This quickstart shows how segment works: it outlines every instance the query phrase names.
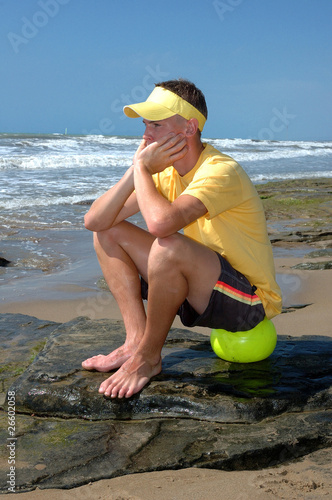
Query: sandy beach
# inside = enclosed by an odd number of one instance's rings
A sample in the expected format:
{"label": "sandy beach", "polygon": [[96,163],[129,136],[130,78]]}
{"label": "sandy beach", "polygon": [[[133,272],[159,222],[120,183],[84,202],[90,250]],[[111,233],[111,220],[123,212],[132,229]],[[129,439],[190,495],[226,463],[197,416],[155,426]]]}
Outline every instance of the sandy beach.
{"label": "sandy beach", "polygon": [[[316,451],[293,462],[285,463],[277,467],[260,470],[234,471],[230,472],[195,468],[130,475],[96,482],[71,490],[37,490],[26,493],[11,493],[12,498],[23,500],[91,499],[110,500],[186,500],[190,498],[194,500],[207,500],[211,498],[228,500],[285,499],[302,499],[306,500],[328,498],[332,491],[332,476],[330,465],[332,456],[331,448]],[[300,336],[307,335],[320,335],[332,337],[331,284],[332,270],[328,269],[319,270],[293,269],[297,264],[318,263],[327,260],[326,256],[308,257],[308,253],[316,249],[328,249],[331,245],[330,236],[315,243],[283,242],[274,246],[276,270],[284,299],[284,313],[273,319],[278,335]],[[8,294],[0,305],[0,313],[20,313],[62,323],[82,315],[95,319],[103,318],[120,319],[120,314],[114,300],[110,294],[96,285],[96,280],[100,274],[97,264],[89,249],[88,255],[84,256],[82,268],[89,262],[91,285],[78,283],[71,279],[67,271],[66,278],[49,275],[21,284],[19,299],[14,301],[16,283],[14,287],[8,289]],[[209,335],[209,330],[200,327],[197,331]],[[181,327],[179,321],[175,320],[174,326]],[[78,272],[74,265],[73,275]],[[51,288],[53,293],[47,293]]]}

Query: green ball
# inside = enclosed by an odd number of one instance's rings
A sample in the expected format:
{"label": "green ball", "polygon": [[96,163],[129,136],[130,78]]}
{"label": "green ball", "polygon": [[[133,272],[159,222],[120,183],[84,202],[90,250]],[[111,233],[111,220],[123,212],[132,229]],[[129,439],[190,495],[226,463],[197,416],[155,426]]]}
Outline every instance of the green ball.
{"label": "green ball", "polygon": [[212,348],[216,355],[222,359],[230,362],[247,363],[260,361],[270,356],[276,347],[277,339],[276,330],[273,323],[265,317],[257,326],[250,330],[239,332],[231,332],[221,329],[213,329],[211,333],[210,340]]}

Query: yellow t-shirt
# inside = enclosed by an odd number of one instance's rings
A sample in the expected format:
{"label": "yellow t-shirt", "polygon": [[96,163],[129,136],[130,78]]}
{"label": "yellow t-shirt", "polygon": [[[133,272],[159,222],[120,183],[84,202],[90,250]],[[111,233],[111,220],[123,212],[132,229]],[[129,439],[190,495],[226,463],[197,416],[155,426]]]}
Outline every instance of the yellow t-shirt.
{"label": "yellow t-shirt", "polygon": [[206,206],[207,213],[184,228],[184,234],[218,252],[231,264],[233,268],[242,273],[249,281],[253,285],[257,287],[256,293],[261,300],[268,318],[272,318],[281,312],[282,302],[280,289],[275,279],[275,272],[272,249],[268,236],[265,216],[263,206],[256,190],[248,176],[239,164],[229,156],[223,154],[208,144],[204,144],[204,150],[194,168],[184,176],[180,176],[174,168],[170,167],[152,177],[159,192],[167,199],[172,202],[179,196],[184,194],[196,197]]}

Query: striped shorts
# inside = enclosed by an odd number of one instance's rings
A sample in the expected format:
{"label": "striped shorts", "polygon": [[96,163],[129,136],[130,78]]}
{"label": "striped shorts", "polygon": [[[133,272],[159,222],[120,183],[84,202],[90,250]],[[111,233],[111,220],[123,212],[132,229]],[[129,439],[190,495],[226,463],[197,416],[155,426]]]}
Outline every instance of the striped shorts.
{"label": "striped shorts", "polygon": [[265,311],[260,299],[255,293],[256,287],[251,285],[245,276],[236,270],[219,253],[218,255],[221,265],[221,274],[212,292],[209,303],[205,311],[200,315],[194,310],[187,300],[181,306],[178,312],[182,322],[186,326],[190,327],[197,326],[205,326],[211,328],[223,329],[234,332],[239,331],[246,331],[253,328],[265,318]]}

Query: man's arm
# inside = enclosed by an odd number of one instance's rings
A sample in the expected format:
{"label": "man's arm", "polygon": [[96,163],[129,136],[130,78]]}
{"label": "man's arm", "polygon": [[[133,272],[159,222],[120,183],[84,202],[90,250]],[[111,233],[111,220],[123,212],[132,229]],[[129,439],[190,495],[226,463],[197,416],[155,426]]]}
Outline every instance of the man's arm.
{"label": "man's arm", "polygon": [[119,182],[95,201],[94,202],[84,218],[85,227],[90,230],[95,232],[105,230],[110,228],[114,225],[136,213],[139,211],[137,200],[134,191],[134,168],[132,165],[126,172]]}

